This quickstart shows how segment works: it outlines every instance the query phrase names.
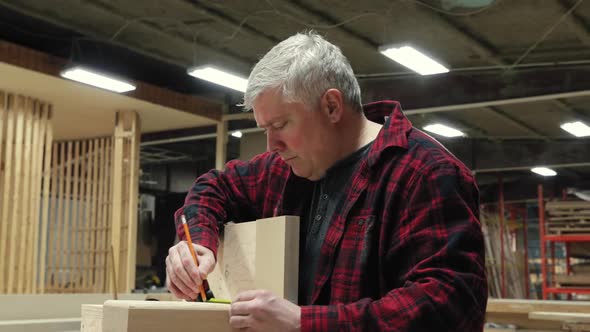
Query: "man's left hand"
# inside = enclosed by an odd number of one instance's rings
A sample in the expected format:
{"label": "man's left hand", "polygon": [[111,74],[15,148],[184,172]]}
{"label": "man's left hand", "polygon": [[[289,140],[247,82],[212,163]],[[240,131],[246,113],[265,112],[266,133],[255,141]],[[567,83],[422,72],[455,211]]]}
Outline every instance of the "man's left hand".
{"label": "man's left hand", "polygon": [[282,298],[278,297],[271,292],[266,290],[253,290],[239,293],[232,302],[230,310],[230,324],[232,328],[239,329],[246,331],[285,332],[300,331],[301,323],[301,308],[298,306]]}

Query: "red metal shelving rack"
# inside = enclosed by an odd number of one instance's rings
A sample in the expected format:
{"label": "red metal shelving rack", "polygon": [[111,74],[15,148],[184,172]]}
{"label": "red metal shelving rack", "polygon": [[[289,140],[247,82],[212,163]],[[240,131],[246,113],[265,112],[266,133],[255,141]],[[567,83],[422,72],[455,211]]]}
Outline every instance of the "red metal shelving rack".
{"label": "red metal shelving rack", "polygon": [[[545,231],[545,202],[543,196],[543,186],[539,183],[538,188],[539,229],[540,239],[542,286],[542,293],[543,299],[547,299],[549,294],[567,294],[570,296],[573,294],[586,294],[590,295],[590,287],[561,287],[555,286],[555,242],[563,242],[566,246],[565,254],[566,258],[566,270],[568,274],[571,272],[571,265],[569,251],[569,243],[574,242],[590,242],[590,233],[584,234],[571,234],[547,235]],[[551,274],[552,285],[548,285],[548,279],[546,245],[547,242],[551,244],[551,257],[553,264]]]}

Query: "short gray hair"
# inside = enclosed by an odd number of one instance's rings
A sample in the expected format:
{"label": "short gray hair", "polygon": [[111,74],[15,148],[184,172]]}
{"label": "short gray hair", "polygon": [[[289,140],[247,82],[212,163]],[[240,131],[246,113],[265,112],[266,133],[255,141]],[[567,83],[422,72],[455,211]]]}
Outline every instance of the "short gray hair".
{"label": "short gray hair", "polygon": [[320,98],[326,90],[333,88],[338,89],[343,95],[344,102],[351,106],[357,111],[361,111],[361,94],[359,84],[347,59],[338,47],[327,41],[321,36],[314,32],[307,32],[294,35],[274,46],[254,67],[249,77],[243,105],[245,110],[251,110],[255,100],[260,94],[268,89],[278,88],[287,102],[303,102],[310,110],[319,105]]}

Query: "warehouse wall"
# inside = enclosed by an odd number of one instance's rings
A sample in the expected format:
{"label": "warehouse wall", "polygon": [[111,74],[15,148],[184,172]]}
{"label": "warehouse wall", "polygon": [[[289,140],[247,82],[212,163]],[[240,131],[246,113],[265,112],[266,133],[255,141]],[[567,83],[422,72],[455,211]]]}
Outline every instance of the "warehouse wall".
{"label": "warehouse wall", "polygon": [[239,160],[247,160],[258,154],[263,153],[266,149],[266,135],[261,132],[256,132],[254,133],[244,134],[240,142],[240,149]]}

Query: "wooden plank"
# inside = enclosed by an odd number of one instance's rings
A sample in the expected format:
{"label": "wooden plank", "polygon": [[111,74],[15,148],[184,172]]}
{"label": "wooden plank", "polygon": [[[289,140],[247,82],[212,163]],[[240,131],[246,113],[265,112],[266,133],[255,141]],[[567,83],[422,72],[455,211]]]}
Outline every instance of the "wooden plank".
{"label": "wooden plank", "polygon": [[84,270],[83,287],[88,288],[92,287],[91,276],[91,252],[92,248],[90,243],[92,237],[90,231],[91,227],[95,227],[92,220],[92,179],[94,176],[94,150],[95,140],[88,140],[86,183],[86,196],[85,216],[84,220],[85,224],[84,231]]}
{"label": "wooden plank", "polygon": [[106,174],[105,180],[108,188],[106,198],[106,208],[107,217],[106,219],[107,223],[105,229],[105,238],[104,242],[107,247],[103,254],[103,258],[105,262],[104,278],[105,280],[105,292],[109,290],[110,284],[110,279],[113,274],[112,267],[109,268],[112,264],[113,253],[111,253],[111,247],[112,209],[113,202],[112,197],[112,168],[113,146],[113,138],[109,137],[107,141],[108,143],[108,148],[106,151],[106,161],[107,161],[105,170]]}
{"label": "wooden plank", "polygon": [[561,312],[530,312],[528,315],[529,319],[545,320],[552,321],[567,322],[586,323],[590,323],[590,313],[583,313]]}
{"label": "wooden plank", "polygon": [[100,139],[94,139],[94,149],[92,152],[93,158],[92,163],[93,175],[91,183],[92,187],[91,214],[91,222],[90,226],[93,227],[89,230],[90,236],[90,258],[91,284],[94,292],[99,292],[99,287],[96,282],[97,237],[98,217],[98,174],[100,143]]}
{"label": "wooden plank", "polygon": [[[3,175],[3,188],[2,197],[8,197],[13,190],[11,186],[13,180],[12,167],[12,155],[14,143],[13,141],[16,122],[15,97],[12,95],[7,95],[7,107],[5,149],[5,167]],[[9,221],[9,214],[10,200],[4,199],[2,202],[1,228],[0,233],[1,237],[0,242],[0,257],[8,257]],[[8,293],[7,276],[10,265],[6,264],[6,260],[2,260],[4,263],[0,272],[0,293]]]}
{"label": "wooden plank", "polygon": [[145,332],[168,331],[193,331],[197,326],[199,331],[220,332],[234,332],[229,325],[229,305],[225,304],[194,302],[181,302],[177,301],[169,302],[163,301],[159,302],[149,301],[106,301],[103,307],[103,330],[111,332]]}
{"label": "wooden plank", "polygon": [[66,162],[66,150],[67,142],[60,142],[59,154],[58,181],[59,184],[57,204],[57,215],[55,235],[56,243],[56,248],[53,255],[56,255],[56,263],[54,269],[54,274],[55,284],[60,290],[64,285],[63,274],[62,269],[64,241],[63,236],[66,230],[65,226],[64,207],[66,199],[65,192],[67,184],[65,180]]}
{"label": "wooden plank", "polygon": [[590,211],[590,202],[582,201],[550,201],[548,202],[547,202],[545,207],[547,211],[551,210],[562,209],[567,209],[565,210],[574,209],[589,209]]}
{"label": "wooden plank", "polygon": [[87,140],[82,140],[80,143],[80,162],[79,166],[80,170],[79,181],[80,191],[78,197],[78,202],[79,206],[78,211],[77,236],[78,237],[76,257],[77,275],[76,281],[77,285],[77,290],[83,289],[83,257],[85,241],[84,240],[84,230],[86,219],[85,209],[86,197],[86,168],[87,146]]}
{"label": "wooden plank", "polygon": [[524,313],[528,315],[529,312],[537,311],[550,312],[567,312],[590,313],[590,301],[567,301],[545,300],[531,300],[509,299],[495,299],[489,298],[487,305],[487,313]]}
{"label": "wooden plank", "polygon": [[0,321],[0,332],[54,332],[73,331],[78,328],[79,328],[81,320],[79,317],[72,317],[68,318],[35,319],[29,320],[12,320]]}
{"label": "wooden plank", "polygon": [[14,189],[12,192],[12,209],[11,220],[15,222],[10,223],[12,226],[8,240],[10,244],[9,247],[8,272],[7,293],[10,294],[14,293],[16,285],[15,280],[15,271],[14,267],[16,263],[16,247],[17,239],[21,239],[22,211],[22,202],[21,193],[22,189],[21,185],[23,176],[22,171],[22,145],[23,139],[25,114],[23,110],[24,106],[24,97],[18,95],[16,104],[17,118],[16,122],[15,143],[14,166]]}
{"label": "wooden plank", "polygon": [[32,278],[29,270],[30,265],[27,266],[28,258],[35,248],[37,244],[32,242],[33,228],[31,213],[34,208],[31,201],[32,195],[31,186],[32,178],[31,169],[33,157],[32,154],[33,150],[32,141],[36,112],[35,108],[36,102],[32,98],[27,98],[25,106],[26,117],[25,124],[24,150],[23,161],[23,173],[24,177],[23,186],[23,194],[22,205],[23,209],[22,218],[22,229],[19,253],[19,266],[17,276],[18,280],[17,289],[17,293],[30,293],[30,290],[27,290],[27,286]]}
{"label": "wooden plank", "polygon": [[270,290],[278,296],[286,299],[296,304],[298,303],[298,281],[299,251],[299,217],[291,216],[270,218],[257,221],[256,234],[255,284],[256,288],[262,288]]}
{"label": "wooden plank", "polygon": [[[81,317],[81,306],[84,304],[102,305],[105,301],[113,299],[112,294],[98,293],[85,293],[83,294],[11,294],[13,295],[0,294],[0,321],[14,319],[22,320],[31,319],[44,319],[66,317]],[[124,300],[146,300],[146,294],[136,293],[125,293],[118,296]]]}
{"label": "wooden plank", "polygon": [[48,233],[49,233],[48,240],[49,244],[46,249],[47,261],[47,266],[46,270],[49,278],[46,283],[45,287],[55,287],[55,280],[53,271],[55,266],[55,260],[56,258],[54,254],[56,237],[57,221],[55,213],[58,200],[58,185],[59,183],[58,178],[59,156],[59,143],[54,143],[52,146],[52,158],[51,160],[52,164],[50,180],[51,178],[51,191],[49,204],[47,208],[49,212],[49,216]]}
{"label": "wooden plank", "polygon": [[[5,148],[4,127],[7,121],[6,119],[8,115],[7,94],[0,90],[0,194],[4,194],[4,181],[5,163],[4,154]],[[6,236],[3,232],[3,227],[7,222],[7,220],[3,218],[3,205],[0,201],[0,240],[3,244]],[[0,261],[0,279],[2,284],[4,281],[4,274],[7,267]],[[4,245],[0,243],[0,257],[4,257],[4,248],[3,250]],[[4,292],[4,288],[0,283],[0,293]]]}
{"label": "wooden plank", "polygon": [[44,139],[44,150],[43,183],[43,208],[42,212],[43,214],[41,224],[41,243],[39,255],[40,255],[39,272],[39,277],[40,293],[44,293],[45,289],[45,278],[47,254],[48,250],[47,245],[47,231],[49,214],[51,210],[50,203],[51,159],[53,143],[53,132],[50,120],[52,110],[51,105],[47,105],[45,116],[43,120],[43,124],[46,132]]}
{"label": "wooden plank", "polygon": [[90,151],[92,142],[88,140],[84,140],[82,147],[82,188],[83,196],[81,199],[84,203],[81,221],[80,234],[82,241],[80,247],[80,280],[81,288],[84,289],[88,288],[87,274],[88,274],[87,270],[88,264],[86,255],[89,244],[89,240],[87,230],[90,224],[89,204],[90,188],[89,177],[90,179]]}
{"label": "wooden plank", "polygon": [[107,245],[104,238],[102,229],[105,225],[104,218],[104,194],[105,188],[104,184],[105,180],[104,168],[105,150],[105,138],[98,139],[99,147],[97,152],[98,160],[97,158],[98,168],[98,180],[97,187],[98,185],[97,208],[97,219],[96,242],[95,263],[96,273],[95,277],[97,288],[96,286],[96,291],[105,292],[106,290],[104,286],[105,281],[104,277],[103,264],[107,263],[103,259],[106,255],[98,253],[106,250]]}
{"label": "wooden plank", "polygon": [[79,181],[80,159],[80,141],[78,140],[74,142],[74,151],[73,176],[72,183],[73,187],[71,199],[73,204],[72,208],[71,225],[71,232],[72,236],[70,245],[71,251],[69,254],[70,266],[70,279],[73,293],[77,290],[78,284],[79,267],[77,258],[79,250],[80,234],[78,231],[80,225],[79,210],[80,205],[79,190],[80,185]]}
{"label": "wooden plank", "polygon": [[129,139],[130,150],[128,167],[129,167],[128,201],[128,211],[127,220],[129,225],[127,243],[128,243],[127,254],[126,290],[130,290],[135,289],[137,240],[137,228],[138,218],[137,211],[139,183],[140,141],[141,137],[140,122],[139,115],[135,112],[131,112],[132,119],[131,128],[131,135]]}
{"label": "wooden plank", "polygon": [[[120,262],[121,232],[121,227],[122,209],[121,202],[123,197],[122,192],[123,186],[122,182],[123,176],[123,146],[124,136],[123,125],[120,113],[116,112],[115,130],[113,139],[114,141],[112,175],[112,200],[111,221],[112,225],[111,230],[111,245],[113,248],[114,255],[112,268],[115,270],[115,275],[120,276],[119,266]],[[114,279],[109,290],[112,291],[120,285],[114,285],[119,281]]]}
{"label": "wooden plank", "polygon": [[590,286],[590,275],[586,275],[582,274],[577,275],[573,274],[575,275],[555,275],[555,280],[558,284],[565,285],[577,285]]}
{"label": "wooden plank", "polygon": [[62,271],[62,276],[64,291],[70,291],[66,288],[72,284],[71,272],[70,267],[69,260],[71,244],[71,217],[70,215],[72,198],[71,193],[72,181],[71,183],[72,161],[72,153],[73,143],[72,141],[68,141],[66,146],[67,154],[65,162],[65,175],[64,179],[65,191],[64,195],[62,199],[64,208],[63,221],[64,228],[62,233],[63,237],[62,241],[63,245],[63,249],[59,254],[61,260],[59,265]]}
{"label": "wooden plank", "polygon": [[102,332],[103,309],[103,305],[89,304],[83,304],[81,311],[82,316],[81,321],[81,332]]}
{"label": "wooden plank", "polygon": [[33,207],[31,211],[32,215],[33,231],[33,237],[32,241],[34,249],[30,256],[30,263],[27,265],[31,268],[28,272],[32,277],[29,283],[30,293],[37,293],[38,268],[39,260],[39,251],[44,250],[39,245],[39,241],[41,213],[42,209],[41,204],[42,178],[43,166],[43,154],[45,139],[46,128],[44,121],[46,111],[46,107],[44,103],[39,102],[37,105],[37,116],[35,122],[35,128],[34,132],[35,136],[33,147],[35,149],[33,167],[34,171],[32,175],[33,179],[31,187],[31,191],[34,198],[31,203]]}

